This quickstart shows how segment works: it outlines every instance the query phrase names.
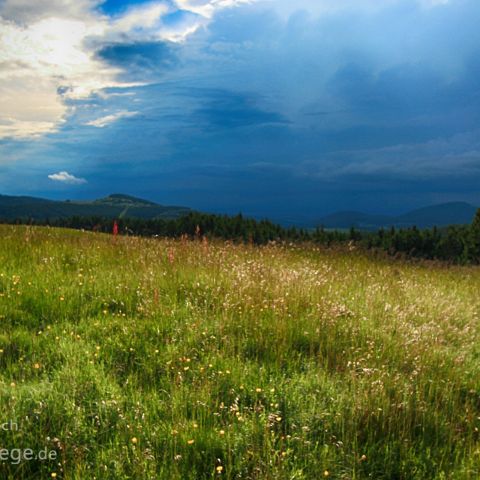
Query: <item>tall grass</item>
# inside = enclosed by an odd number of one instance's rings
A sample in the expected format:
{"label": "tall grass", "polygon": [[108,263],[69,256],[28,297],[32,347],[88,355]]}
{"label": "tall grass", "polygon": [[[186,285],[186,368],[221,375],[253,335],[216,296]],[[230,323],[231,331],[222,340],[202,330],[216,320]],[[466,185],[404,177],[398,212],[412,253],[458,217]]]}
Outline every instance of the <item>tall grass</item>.
{"label": "tall grass", "polygon": [[252,479],[480,479],[480,269],[471,267],[446,267],[368,258],[360,253],[286,245],[259,247],[221,243],[126,238],[56,229],[0,226],[0,423],[14,421],[19,429],[0,429],[0,448],[56,451],[56,461],[0,461],[0,478],[10,479]]}

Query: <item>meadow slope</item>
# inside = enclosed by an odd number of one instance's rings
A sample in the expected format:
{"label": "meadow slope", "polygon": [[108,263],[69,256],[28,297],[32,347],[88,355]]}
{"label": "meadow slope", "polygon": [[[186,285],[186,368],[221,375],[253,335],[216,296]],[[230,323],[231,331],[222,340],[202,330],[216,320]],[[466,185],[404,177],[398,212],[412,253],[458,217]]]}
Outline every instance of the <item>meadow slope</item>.
{"label": "meadow slope", "polygon": [[[480,475],[480,269],[404,263],[369,257],[358,251],[338,251],[306,246],[272,245],[261,247],[214,242],[129,238],[58,229],[0,226],[0,424],[0,446],[11,456],[0,464],[1,479],[163,479],[167,480],[236,479],[478,479]],[[59,459],[11,461],[13,449],[54,450]]]}

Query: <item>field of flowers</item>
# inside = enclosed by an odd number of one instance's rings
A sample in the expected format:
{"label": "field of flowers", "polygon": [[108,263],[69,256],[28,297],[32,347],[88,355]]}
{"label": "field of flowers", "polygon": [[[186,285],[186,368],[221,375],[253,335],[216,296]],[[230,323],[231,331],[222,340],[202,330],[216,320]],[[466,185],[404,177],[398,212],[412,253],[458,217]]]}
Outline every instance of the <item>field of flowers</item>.
{"label": "field of flowers", "polygon": [[158,479],[173,480],[232,479],[479,479],[480,471],[480,268],[404,263],[357,252],[295,245],[255,246],[205,241],[144,239],[38,227],[0,226],[0,479]]}

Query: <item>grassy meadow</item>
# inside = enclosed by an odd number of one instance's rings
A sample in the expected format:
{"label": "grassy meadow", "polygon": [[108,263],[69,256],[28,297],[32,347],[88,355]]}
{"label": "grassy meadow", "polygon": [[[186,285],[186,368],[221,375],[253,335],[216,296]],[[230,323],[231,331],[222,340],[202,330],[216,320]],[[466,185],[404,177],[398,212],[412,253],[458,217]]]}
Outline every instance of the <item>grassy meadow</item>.
{"label": "grassy meadow", "polygon": [[169,480],[234,479],[479,479],[480,473],[480,268],[402,262],[370,256],[355,250],[327,250],[311,246],[275,245],[260,247],[219,242],[130,238],[58,229],[0,226],[0,447],[7,452],[18,449],[55,451],[56,460],[0,461],[0,479],[164,479]]}

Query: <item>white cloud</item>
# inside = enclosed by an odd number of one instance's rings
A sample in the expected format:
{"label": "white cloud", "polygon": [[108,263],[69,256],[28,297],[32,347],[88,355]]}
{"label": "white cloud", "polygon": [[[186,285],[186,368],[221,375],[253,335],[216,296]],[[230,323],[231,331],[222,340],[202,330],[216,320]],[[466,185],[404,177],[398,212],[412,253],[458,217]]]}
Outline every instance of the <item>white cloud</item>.
{"label": "white cloud", "polygon": [[176,4],[180,9],[189,11],[197,14],[207,18],[211,18],[217,10],[234,7],[243,4],[247,4],[255,2],[259,0],[176,0]]}
{"label": "white cloud", "polygon": [[[84,42],[87,37],[101,33],[101,25],[80,20],[50,17],[25,26],[0,19],[0,103],[2,107],[0,114],[0,120],[8,120],[8,126],[0,129],[0,137],[32,137],[55,131],[69,112],[69,108],[63,100],[86,98],[94,92],[103,88],[128,85],[116,80],[121,71],[103,63],[95,57],[95,52],[87,49]],[[57,93],[59,88],[63,88],[66,93],[62,96]]]}
{"label": "white cloud", "polygon": [[156,27],[161,17],[168,13],[170,9],[166,4],[158,3],[150,4],[129,9],[127,13],[115,20],[112,25],[111,31],[123,33],[135,31],[136,29],[147,30]]}
{"label": "white cloud", "polygon": [[102,128],[120,119],[132,117],[138,115],[139,112],[120,111],[116,113],[104,116],[95,120],[90,121],[85,123],[85,125],[92,126],[99,128]]}
{"label": "white cloud", "polygon": [[[158,1],[131,8],[121,15],[111,18],[93,9],[103,2],[99,0],[53,0],[33,2],[29,0],[0,0],[0,112],[0,138],[24,138],[35,137],[56,131],[67,118],[70,111],[66,101],[84,99],[107,88],[114,87],[124,88],[141,85],[121,81],[122,70],[113,67],[100,59],[96,54],[104,45],[148,41],[166,40],[176,42],[183,41],[210,19],[216,10],[249,2],[249,0],[177,0],[176,7],[166,0]],[[174,26],[163,24],[162,17],[180,8],[196,13],[189,20]],[[98,120],[90,124],[97,126]]]}
{"label": "white cloud", "polygon": [[102,0],[39,0],[35,1],[29,0],[2,0],[0,3],[0,14],[3,19],[13,21],[24,24],[29,24],[47,18],[60,16],[73,19],[84,19],[91,11],[95,7],[102,3]]}
{"label": "white cloud", "polygon": [[87,183],[87,180],[82,178],[78,178],[71,174],[65,171],[62,171],[57,173],[49,175],[48,176],[49,179],[66,184],[74,185],[78,185]]}

